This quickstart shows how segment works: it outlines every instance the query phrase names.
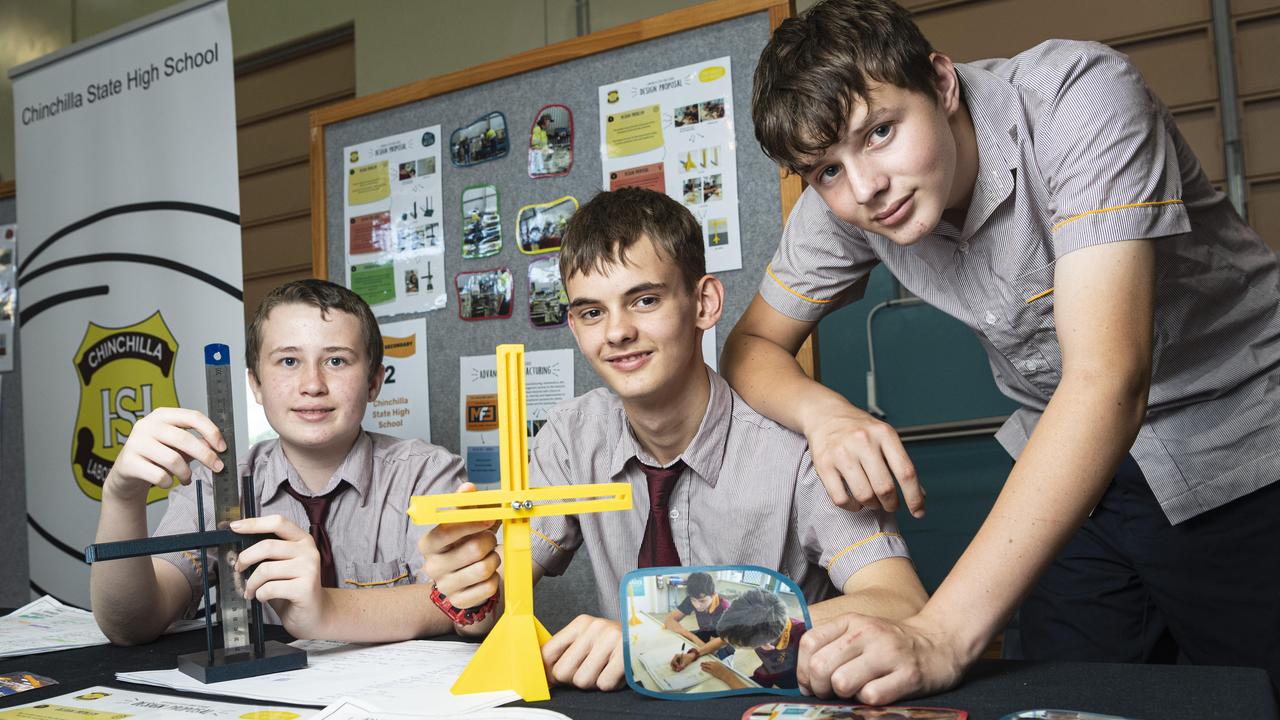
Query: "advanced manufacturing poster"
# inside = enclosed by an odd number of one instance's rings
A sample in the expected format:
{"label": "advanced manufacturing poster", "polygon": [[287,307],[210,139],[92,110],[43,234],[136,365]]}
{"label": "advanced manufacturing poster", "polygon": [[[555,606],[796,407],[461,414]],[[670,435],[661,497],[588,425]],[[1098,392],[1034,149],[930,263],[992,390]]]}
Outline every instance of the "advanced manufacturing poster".
{"label": "advanced manufacturing poster", "polygon": [[[460,442],[469,480],[482,489],[496,489],[500,481],[496,354],[479,356],[464,356],[460,358]],[[574,397],[574,351],[570,349],[529,351],[525,354],[526,416],[528,437],[532,438],[546,421],[548,411],[558,404]]]}
{"label": "advanced manufacturing poster", "polygon": [[344,206],[346,284],[369,303],[377,317],[441,309],[446,305],[449,283],[445,277],[444,258],[445,241],[442,200],[440,125],[436,125],[344,148],[345,177]]}
{"label": "advanced manufacturing poster", "polygon": [[613,190],[626,186],[640,186],[663,192],[684,204],[701,223],[706,249],[707,268],[710,273],[742,268],[738,210],[735,138],[730,57],[725,57],[599,87],[599,117],[604,190]]}

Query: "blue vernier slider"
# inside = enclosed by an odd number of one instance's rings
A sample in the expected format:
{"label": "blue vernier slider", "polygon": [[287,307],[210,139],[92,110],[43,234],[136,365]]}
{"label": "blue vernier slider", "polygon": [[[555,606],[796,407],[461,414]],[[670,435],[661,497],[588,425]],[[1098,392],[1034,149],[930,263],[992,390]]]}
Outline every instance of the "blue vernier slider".
{"label": "blue vernier slider", "polygon": [[230,349],[226,344],[212,343],[204,346],[206,365],[230,365]]}

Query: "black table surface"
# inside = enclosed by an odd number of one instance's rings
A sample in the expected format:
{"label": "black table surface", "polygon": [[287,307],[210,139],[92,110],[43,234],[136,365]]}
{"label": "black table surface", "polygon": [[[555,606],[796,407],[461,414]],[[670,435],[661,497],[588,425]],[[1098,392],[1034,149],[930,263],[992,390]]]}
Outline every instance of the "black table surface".
{"label": "black table surface", "polygon": [[[981,660],[956,690],[903,703],[966,710],[972,720],[995,720],[1013,711],[1037,708],[1060,708],[1090,711],[1147,720],[1207,720],[1214,719],[1280,720],[1267,674],[1259,669],[1223,667]],[[204,630],[166,636],[153,643],[135,647],[104,646],[0,659],[0,675],[29,671],[56,680],[59,684],[0,698],[0,710],[61,695],[97,684],[151,693],[181,695],[164,689],[116,682],[115,672],[175,668],[175,655],[204,649]],[[737,696],[697,701],[661,701],[625,690],[608,694],[553,687],[551,701],[530,705],[559,712],[578,720],[621,717],[656,718],[738,718],[753,704],[789,699],[766,695]],[[272,628],[267,635],[273,639],[288,640],[282,629]],[[214,699],[237,700],[233,697],[207,696]]]}

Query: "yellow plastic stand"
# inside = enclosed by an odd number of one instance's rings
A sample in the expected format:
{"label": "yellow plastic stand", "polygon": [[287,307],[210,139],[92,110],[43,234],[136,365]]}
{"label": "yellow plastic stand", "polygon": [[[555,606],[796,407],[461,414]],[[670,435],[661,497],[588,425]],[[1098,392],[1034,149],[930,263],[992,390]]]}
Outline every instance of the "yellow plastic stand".
{"label": "yellow plastic stand", "polygon": [[417,525],[501,519],[503,526],[503,572],[505,611],[452,688],[454,695],[513,689],[525,701],[547,700],[550,696],[540,649],[551,636],[535,617],[533,603],[530,517],[631,509],[631,488],[628,482],[529,489],[525,393],[524,346],[519,344],[497,346],[497,362],[500,469],[501,490],[412,497],[408,514]]}

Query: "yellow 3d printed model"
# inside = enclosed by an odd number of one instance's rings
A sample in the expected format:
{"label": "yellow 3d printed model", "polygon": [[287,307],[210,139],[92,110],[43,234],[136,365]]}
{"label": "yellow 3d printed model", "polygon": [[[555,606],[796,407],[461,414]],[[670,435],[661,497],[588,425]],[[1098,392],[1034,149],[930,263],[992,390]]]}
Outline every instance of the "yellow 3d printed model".
{"label": "yellow 3d printed model", "polygon": [[631,509],[631,486],[626,483],[593,484],[529,489],[525,394],[524,345],[499,345],[497,351],[498,408],[501,490],[412,497],[408,514],[417,525],[488,520],[502,520],[505,611],[451,690],[455,695],[512,689],[526,701],[548,700],[550,695],[539,648],[551,637],[535,616],[533,605],[530,517]]}

